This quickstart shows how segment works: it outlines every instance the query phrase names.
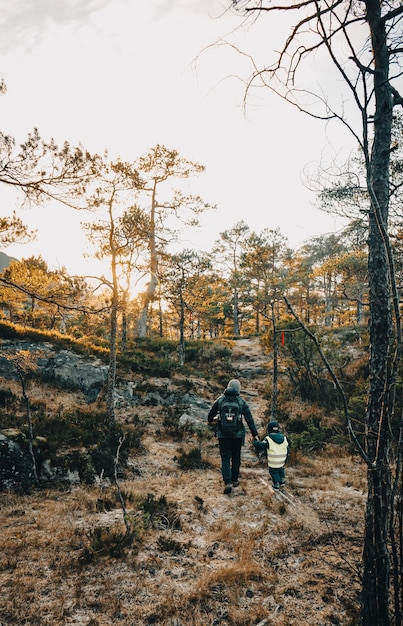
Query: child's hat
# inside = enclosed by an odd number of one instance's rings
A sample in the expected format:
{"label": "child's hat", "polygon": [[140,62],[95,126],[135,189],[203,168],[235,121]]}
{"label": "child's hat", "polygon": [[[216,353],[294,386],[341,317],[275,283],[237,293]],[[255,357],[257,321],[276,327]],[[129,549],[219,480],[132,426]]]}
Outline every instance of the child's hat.
{"label": "child's hat", "polygon": [[273,432],[277,432],[280,430],[279,423],[276,421],[270,421],[268,424],[267,428],[267,432],[269,433]]}

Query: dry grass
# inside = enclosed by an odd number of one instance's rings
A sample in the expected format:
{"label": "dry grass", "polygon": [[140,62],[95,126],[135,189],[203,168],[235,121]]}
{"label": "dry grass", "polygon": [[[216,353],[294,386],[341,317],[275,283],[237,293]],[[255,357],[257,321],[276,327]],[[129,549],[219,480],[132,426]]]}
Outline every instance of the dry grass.
{"label": "dry grass", "polygon": [[[152,492],[156,499],[163,495],[176,506],[181,529],[149,527],[136,535],[131,543],[124,544],[125,526],[113,489],[78,487],[69,492],[46,492],[25,496],[2,495],[0,499],[2,526],[0,560],[0,582],[2,589],[0,620],[2,624],[58,625],[76,624],[121,625],[160,624],[165,626],[223,624],[231,625],[258,624],[263,618],[276,625],[309,624],[324,626],[328,624],[352,625],[357,613],[359,585],[355,574],[360,555],[364,498],[361,489],[361,477],[353,460],[347,457],[341,459],[331,478],[327,475],[320,483],[312,470],[316,464],[327,472],[330,461],[325,456],[309,463],[310,475],[306,474],[307,468],[289,468],[289,483],[299,484],[294,506],[284,502],[257,481],[258,476],[266,477],[266,469],[249,461],[244,461],[244,476],[238,493],[228,498],[223,495],[217,468],[204,471],[159,473],[157,458],[144,455],[144,476],[124,484],[130,510],[134,511],[138,502]],[[346,487],[344,473],[349,471],[353,485]]]}
{"label": "dry grass", "polygon": [[[0,538],[0,624],[36,626],[138,626],[156,624],[162,626],[256,626],[260,623],[279,626],[353,626],[358,623],[359,586],[357,570],[361,555],[365,499],[365,470],[356,459],[333,448],[310,458],[299,455],[287,468],[287,485],[294,498],[291,503],[269,489],[265,461],[258,461],[248,444],[244,447],[240,487],[229,496],[223,496],[217,445],[213,438],[203,441],[202,456],[211,463],[210,469],[181,471],[175,459],[180,448],[189,449],[199,444],[196,437],[188,433],[185,441],[175,442],[164,434],[162,417],[155,416],[144,437],[145,453],[131,460],[142,470],[138,476],[121,484],[133,533],[128,538],[115,488],[105,485],[98,487],[76,487],[69,491],[44,491],[25,496],[0,494],[1,533]],[[151,495],[158,514],[159,498],[166,497],[168,510],[157,520],[146,515],[140,505]],[[257,396],[252,407],[256,415],[263,411]]]}

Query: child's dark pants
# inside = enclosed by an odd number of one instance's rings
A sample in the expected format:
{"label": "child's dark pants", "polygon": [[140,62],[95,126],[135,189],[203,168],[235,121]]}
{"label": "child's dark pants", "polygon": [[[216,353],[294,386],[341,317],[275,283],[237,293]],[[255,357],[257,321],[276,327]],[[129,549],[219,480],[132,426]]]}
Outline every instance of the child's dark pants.
{"label": "child's dark pants", "polygon": [[269,467],[269,472],[272,479],[273,484],[284,484],[285,482],[285,471],[284,467],[278,468],[273,468]]}

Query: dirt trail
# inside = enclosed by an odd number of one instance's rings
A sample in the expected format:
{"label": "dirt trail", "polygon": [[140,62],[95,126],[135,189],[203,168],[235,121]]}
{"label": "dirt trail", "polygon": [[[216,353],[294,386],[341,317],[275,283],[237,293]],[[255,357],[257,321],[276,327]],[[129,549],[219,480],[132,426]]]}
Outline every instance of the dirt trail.
{"label": "dirt trail", "polygon": [[[182,484],[179,490],[175,486],[177,479],[172,477],[176,472],[175,450],[176,446],[169,441],[151,439],[146,444],[150,454],[147,463],[150,474],[155,476],[155,489],[163,489],[165,493],[174,493],[175,500],[182,506],[190,506],[195,497],[200,498],[209,513],[210,523],[198,531],[198,545],[209,545],[216,521],[236,519],[243,527],[246,533],[256,529],[258,520],[262,520],[261,510],[262,502],[282,502],[281,496],[273,493],[270,487],[271,483],[265,461],[258,458],[253,447],[251,432],[247,429],[245,445],[242,449],[242,456],[240,478],[240,486],[234,490],[230,496],[223,495],[223,486],[220,469],[220,460],[217,441],[213,436],[202,444],[202,455],[211,463],[212,468],[199,473],[196,482],[190,481]],[[234,345],[232,364],[241,383],[241,393],[250,406],[261,437],[265,434],[266,419],[264,413],[268,402],[262,397],[262,390],[268,383],[267,358],[264,354],[258,338],[250,338],[237,340]],[[293,517],[302,520],[313,528],[320,528],[319,516],[311,506],[306,507],[301,499],[288,513]],[[197,437],[189,435],[182,448],[186,449],[198,445]],[[161,482],[161,471],[171,474],[167,482]],[[287,468],[289,476],[293,474],[292,468]]]}
{"label": "dirt trail", "polygon": [[242,393],[250,405],[253,414],[258,426],[263,425],[265,420],[264,413],[268,402],[262,397],[262,391],[269,383],[268,378],[269,374],[267,357],[264,353],[259,338],[252,338],[239,339],[235,342],[232,351],[232,362],[242,386]]}
{"label": "dirt trail", "polygon": [[[149,442],[148,475],[146,479],[153,491],[174,500],[182,511],[188,512],[183,525],[183,538],[191,542],[188,554],[190,559],[205,560],[205,571],[203,575],[213,579],[235,559],[241,561],[248,553],[248,564],[255,562],[249,550],[267,551],[269,562],[276,563],[278,558],[269,555],[283,554],[275,567],[276,571],[277,600],[272,596],[260,599],[268,605],[264,614],[272,617],[277,625],[308,624],[321,626],[337,622],[327,621],[326,616],[329,612],[321,595],[330,593],[327,581],[336,581],[331,563],[338,560],[333,541],[338,541],[343,551],[342,528],[347,514],[361,509],[363,501],[362,492],[348,487],[349,461],[338,459],[328,467],[309,472],[305,467],[287,465],[286,472],[288,488],[292,496],[287,500],[272,491],[265,461],[256,457],[249,434],[242,452],[240,486],[229,495],[224,495],[217,441],[213,437],[202,444],[202,456],[211,463],[211,468],[197,473],[197,477],[178,477],[173,458],[172,442],[157,441]],[[264,432],[266,420],[264,414],[267,404],[261,391],[271,383],[267,360],[257,337],[233,342],[233,367],[241,383],[241,392],[250,405],[261,436]],[[330,544],[305,556],[300,553],[303,545],[323,541]],[[181,588],[188,593],[201,583],[182,573]],[[188,449],[199,444],[197,438],[190,435],[183,447]],[[340,561],[340,587],[346,574],[344,563]],[[305,584],[310,591],[303,600],[299,593]],[[328,591],[317,594],[320,579]],[[357,534],[358,518],[356,513],[352,515]],[[234,528],[239,539],[230,541]],[[327,474],[324,482],[321,474]],[[334,520],[330,526],[328,519]]]}

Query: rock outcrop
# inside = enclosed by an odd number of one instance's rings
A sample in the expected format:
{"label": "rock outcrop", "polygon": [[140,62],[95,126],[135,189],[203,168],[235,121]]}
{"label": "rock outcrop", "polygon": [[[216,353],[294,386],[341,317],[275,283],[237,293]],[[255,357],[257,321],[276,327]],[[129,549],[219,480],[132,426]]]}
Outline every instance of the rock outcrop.
{"label": "rock outcrop", "polygon": [[12,363],[7,359],[7,355],[12,355],[19,351],[28,351],[32,356],[32,360],[36,365],[41,376],[44,380],[57,382],[58,386],[70,390],[80,390],[88,403],[95,402],[107,378],[108,366],[97,359],[80,355],[68,350],[57,350],[49,343],[33,343],[26,341],[13,342],[5,341],[2,345],[2,353],[0,357],[0,375],[10,379],[16,379],[17,375]]}

